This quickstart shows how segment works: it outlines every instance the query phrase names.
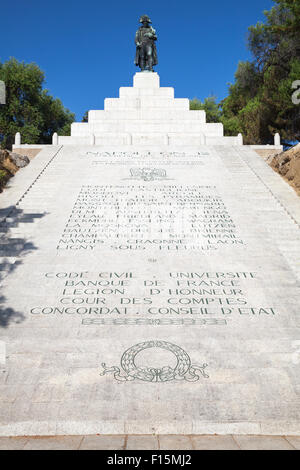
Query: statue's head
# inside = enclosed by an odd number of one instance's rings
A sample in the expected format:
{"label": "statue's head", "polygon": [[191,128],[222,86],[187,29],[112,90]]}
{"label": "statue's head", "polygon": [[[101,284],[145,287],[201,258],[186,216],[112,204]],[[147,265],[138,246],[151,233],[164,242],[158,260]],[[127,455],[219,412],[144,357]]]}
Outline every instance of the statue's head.
{"label": "statue's head", "polygon": [[148,15],[142,15],[140,18],[139,22],[143,24],[144,25],[148,25],[152,23]]}

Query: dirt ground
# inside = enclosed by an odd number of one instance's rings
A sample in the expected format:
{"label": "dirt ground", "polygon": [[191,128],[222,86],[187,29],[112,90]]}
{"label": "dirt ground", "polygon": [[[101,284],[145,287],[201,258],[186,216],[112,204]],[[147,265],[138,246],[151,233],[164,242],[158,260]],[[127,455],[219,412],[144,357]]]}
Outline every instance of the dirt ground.
{"label": "dirt ground", "polygon": [[287,151],[281,153],[267,160],[267,163],[278,173],[295,189],[296,193],[300,196],[300,144],[299,144]]}

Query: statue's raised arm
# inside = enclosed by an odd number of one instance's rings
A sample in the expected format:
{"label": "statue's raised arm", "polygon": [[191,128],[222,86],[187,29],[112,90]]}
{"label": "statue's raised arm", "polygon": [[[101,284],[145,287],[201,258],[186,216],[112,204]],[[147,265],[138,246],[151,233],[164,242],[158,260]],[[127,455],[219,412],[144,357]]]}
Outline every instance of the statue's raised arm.
{"label": "statue's raised arm", "polygon": [[152,28],[150,18],[146,15],[142,15],[139,21],[143,24],[137,31],[135,37],[136,50],[135,65],[140,67],[141,71],[146,71],[153,72],[153,66],[157,65],[157,52],[155,42],[157,38],[156,32],[154,28]]}

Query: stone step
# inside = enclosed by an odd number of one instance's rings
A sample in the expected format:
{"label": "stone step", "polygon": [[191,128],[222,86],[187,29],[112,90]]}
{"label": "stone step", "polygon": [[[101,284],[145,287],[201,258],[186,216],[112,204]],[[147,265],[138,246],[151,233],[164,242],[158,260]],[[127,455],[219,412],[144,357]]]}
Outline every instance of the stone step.
{"label": "stone step", "polygon": [[144,109],[152,109],[159,108],[157,109],[184,110],[189,110],[189,100],[184,98],[177,98],[173,99],[168,97],[151,96],[142,96],[138,98],[131,97],[113,98],[106,98],[104,102],[104,110],[126,110],[137,109],[135,110]]}
{"label": "stone step", "polygon": [[207,135],[219,137],[223,137],[223,126],[221,123],[213,124],[202,123],[196,120],[192,121],[155,121],[142,120],[114,121],[104,120],[106,121],[92,121],[86,125],[82,125],[82,123],[73,123],[71,127],[71,133],[72,137],[84,135],[108,133],[135,133],[139,134],[143,133],[148,134],[162,133],[175,134],[174,137],[181,137],[182,134],[189,135],[203,133]]}
{"label": "stone step", "polygon": [[[300,436],[252,435],[165,435],[142,435],[105,435],[101,435],[39,436],[15,437],[0,437],[0,450],[113,450],[117,451],[128,450],[182,450],[186,451],[195,450],[300,450]],[[124,456],[120,452],[117,457],[120,459]],[[167,458],[172,459],[172,452],[171,455]]]}
{"label": "stone step", "polygon": [[165,121],[178,121],[179,125],[183,121],[199,121],[202,123],[206,123],[206,116],[205,111],[176,110],[170,109],[157,109],[154,108],[150,109],[133,109],[125,110],[121,109],[116,111],[112,110],[91,110],[88,115],[90,124],[95,121],[119,121],[126,120],[149,121],[153,122],[158,121],[162,122]]}
{"label": "stone step", "polygon": [[119,98],[128,97],[153,96],[164,97],[168,97],[174,99],[174,88],[170,87],[150,88],[125,87],[120,87],[119,90]]}

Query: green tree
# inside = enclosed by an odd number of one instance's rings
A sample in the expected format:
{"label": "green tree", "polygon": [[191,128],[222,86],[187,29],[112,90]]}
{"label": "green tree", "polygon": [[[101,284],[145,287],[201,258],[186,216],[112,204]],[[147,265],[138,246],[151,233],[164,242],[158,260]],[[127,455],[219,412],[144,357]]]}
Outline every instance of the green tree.
{"label": "green tree", "polygon": [[207,98],[205,98],[204,102],[203,102],[197,98],[190,100],[190,110],[204,110],[206,113],[206,120],[208,123],[219,122],[221,121],[221,110],[218,103],[217,104],[216,97],[214,96],[210,96]]}
{"label": "green tree", "polygon": [[83,116],[82,119],[82,121],[80,122],[87,123],[88,121],[88,111],[86,111]]}
{"label": "green tree", "polygon": [[300,0],[275,0],[275,4],[270,11],[265,12],[266,19],[264,23],[260,22],[249,28],[249,36],[248,45],[253,57],[252,62],[240,62],[235,77],[235,83],[229,86],[229,95],[221,104],[223,113],[222,118],[226,135],[236,129],[243,133],[246,143],[251,144],[260,143],[264,144],[273,142],[273,135],[278,131],[286,142],[300,140],[300,107],[292,103],[292,82],[300,79]]}
{"label": "green tree", "polygon": [[37,65],[33,63],[27,64],[20,62],[13,58],[0,65],[0,80],[4,81],[6,85],[6,105],[2,106],[0,110],[0,140],[2,148],[11,148],[16,132],[20,132],[22,136],[22,142],[30,144],[37,143],[46,144],[51,142],[52,133],[57,132],[61,135],[68,135],[70,132],[70,126],[76,117],[69,110],[64,107],[59,99],[55,99],[49,95],[47,90],[43,89],[43,84],[45,79],[44,74]]}
{"label": "green tree", "polygon": [[280,32],[288,33],[292,35],[298,35],[300,30],[300,4],[299,0],[275,0],[275,4],[276,3],[280,12],[286,13],[286,19],[285,24],[273,25],[273,29],[276,30],[276,29]]}

